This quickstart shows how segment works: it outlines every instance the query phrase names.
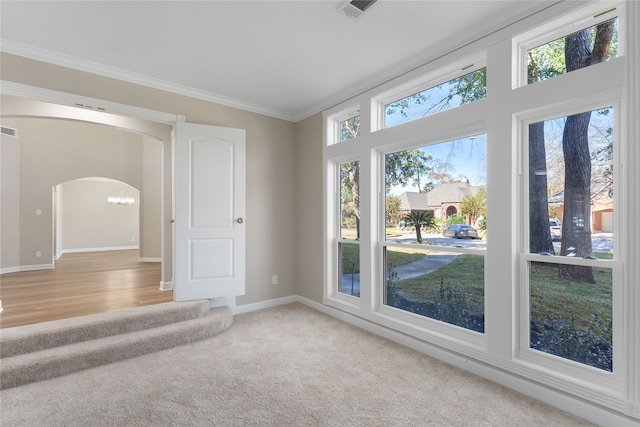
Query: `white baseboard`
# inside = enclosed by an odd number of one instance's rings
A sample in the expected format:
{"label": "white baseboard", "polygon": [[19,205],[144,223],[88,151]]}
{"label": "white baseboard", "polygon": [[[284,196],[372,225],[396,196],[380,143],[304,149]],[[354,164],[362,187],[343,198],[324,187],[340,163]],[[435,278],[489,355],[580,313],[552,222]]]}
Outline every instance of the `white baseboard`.
{"label": "white baseboard", "polygon": [[139,246],[118,246],[116,247],[108,247],[86,248],[62,249],[59,254],[61,255],[67,253],[93,252],[102,251],[107,251],[128,250],[139,249]]}
{"label": "white baseboard", "polygon": [[139,257],[138,260],[138,262],[151,262],[158,263],[162,262],[162,260],[161,258],[153,257]]}
{"label": "white baseboard", "polygon": [[54,264],[53,263],[49,264],[27,265],[22,266],[10,267],[0,269],[0,274],[12,273],[19,272],[28,271],[45,270],[54,268]]}
{"label": "white baseboard", "polygon": [[166,291],[173,290],[174,285],[173,281],[166,281],[168,282],[161,281],[160,284],[160,288],[159,286],[160,291]]}
{"label": "white baseboard", "polygon": [[380,336],[434,358],[516,391],[552,406],[602,426],[631,427],[638,427],[638,421],[593,405],[565,394],[510,374],[504,371],[474,361],[432,346],[427,343],[373,323],[353,315],[296,295],[295,300],[314,309],[374,334]]}
{"label": "white baseboard", "polygon": [[256,303],[248,304],[239,306],[231,307],[234,315],[239,314],[246,313],[258,310],[274,307],[281,305],[297,302],[299,297],[296,295],[292,295],[294,296],[290,296],[269,300],[263,301]]}
{"label": "white baseboard", "polygon": [[9,267],[0,269],[0,274],[4,274],[13,273],[21,271],[19,266],[15,266],[17,267]]}

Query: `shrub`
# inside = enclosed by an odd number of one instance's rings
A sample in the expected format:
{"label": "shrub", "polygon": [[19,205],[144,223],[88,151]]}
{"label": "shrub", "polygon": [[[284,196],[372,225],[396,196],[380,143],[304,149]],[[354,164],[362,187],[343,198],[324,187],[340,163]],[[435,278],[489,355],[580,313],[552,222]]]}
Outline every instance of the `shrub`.
{"label": "shrub", "polygon": [[552,323],[546,322],[539,324],[533,321],[531,322],[530,337],[530,344],[531,348],[601,369],[612,372],[612,343],[604,338],[610,334],[610,330],[599,316],[593,315],[583,328],[572,316],[567,321],[557,320]]}

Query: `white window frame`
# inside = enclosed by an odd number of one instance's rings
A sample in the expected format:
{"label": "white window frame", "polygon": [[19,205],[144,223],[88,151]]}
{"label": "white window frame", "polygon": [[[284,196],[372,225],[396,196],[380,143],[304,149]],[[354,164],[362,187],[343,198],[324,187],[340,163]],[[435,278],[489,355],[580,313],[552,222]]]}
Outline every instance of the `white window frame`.
{"label": "white window frame", "polygon": [[[483,52],[479,55],[461,58],[443,70],[437,70],[422,76],[418,79],[410,81],[386,91],[372,98],[375,108],[376,115],[375,126],[371,131],[376,131],[406,124],[419,119],[410,120],[390,127],[385,126],[385,105],[398,101],[407,97],[435,87],[441,84],[486,67],[486,53]],[[448,109],[433,114],[438,114],[450,110]]]}
{"label": "white window frame", "polygon": [[[613,167],[615,188],[622,194],[624,187],[620,174],[622,164],[618,148],[620,144],[620,131],[621,93],[614,90],[599,95],[595,94],[581,99],[572,98],[570,101],[547,107],[543,115],[523,114],[519,116],[520,127],[521,177],[520,219],[519,290],[519,340],[515,358],[522,364],[528,366],[545,366],[554,373],[556,377],[579,379],[595,388],[604,386],[618,393],[622,392],[623,379],[627,376],[627,363],[623,343],[623,312],[622,259],[620,248],[624,243],[625,237],[620,231],[621,216],[619,196],[614,198],[614,247],[612,260],[601,260],[579,259],[563,256],[545,256],[529,252],[529,208],[528,197],[529,185],[528,130],[529,124],[613,106],[614,113],[613,126],[614,150]],[[608,372],[566,359],[529,348],[530,334],[529,266],[531,262],[577,265],[610,268],[612,273],[613,372]]]}
{"label": "white window frame", "polygon": [[[608,20],[618,17],[618,34],[625,34],[625,3],[617,2],[599,2],[582,9],[579,14],[570,14],[559,18],[513,39],[517,49],[517,76],[513,82],[513,88],[520,87],[528,85],[527,72],[527,53],[530,49],[538,47],[586,28],[590,28]],[[617,58],[624,56],[625,46],[625,38],[619,36],[617,52]]]}

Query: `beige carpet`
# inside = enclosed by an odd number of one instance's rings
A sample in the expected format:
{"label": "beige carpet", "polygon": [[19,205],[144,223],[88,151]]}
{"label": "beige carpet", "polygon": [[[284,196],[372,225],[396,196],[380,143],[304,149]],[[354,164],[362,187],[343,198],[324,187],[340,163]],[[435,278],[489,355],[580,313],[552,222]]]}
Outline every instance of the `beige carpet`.
{"label": "beige carpet", "polygon": [[5,390],[0,393],[0,425],[5,426],[537,426],[578,426],[591,425],[585,421],[379,337],[372,335],[300,304],[292,304],[275,308],[236,316],[230,329],[214,338],[75,373],[62,377]]}

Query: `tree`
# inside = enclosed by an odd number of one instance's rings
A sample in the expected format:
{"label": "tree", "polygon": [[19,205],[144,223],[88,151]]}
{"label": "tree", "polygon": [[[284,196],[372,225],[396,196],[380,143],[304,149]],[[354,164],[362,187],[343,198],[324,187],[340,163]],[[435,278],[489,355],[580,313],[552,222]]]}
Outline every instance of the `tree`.
{"label": "tree", "polygon": [[385,160],[386,186],[386,191],[397,185],[407,186],[411,184],[417,185],[420,190],[421,177],[427,174],[430,170],[428,163],[432,159],[431,156],[427,156],[417,148],[398,152],[387,154]]}
{"label": "tree", "polygon": [[399,214],[399,210],[401,203],[400,197],[395,196],[387,195],[385,199],[385,210],[386,226],[392,226],[398,224],[400,219]]}
{"label": "tree", "polygon": [[455,171],[455,167],[451,163],[437,159],[433,159],[430,163],[430,169],[427,174],[428,182],[424,184],[423,189],[424,193],[431,191],[441,184],[458,181],[450,174]]}
{"label": "tree", "polygon": [[[547,155],[545,147],[545,121],[529,124],[529,226],[530,232],[529,249],[530,253],[546,253],[555,254],[554,248],[549,225],[548,200],[548,184]],[[565,68],[563,53],[565,44],[561,38],[535,49],[528,50],[528,83],[532,83],[562,74]]]}
{"label": "tree", "polygon": [[472,223],[474,223],[478,216],[486,217],[486,187],[480,187],[476,194],[464,197],[460,203],[461,214],[469,216]]}
{"label": "tree", "polygon": [[545,146],[545,134],[544,121],[540,122],[529,124],[529,226],[530,232],[529,249],[531,253],[546,253],[555,254],[549,223],[548,198],[547,164]]}
{"label": "tree", "polygon": [[422,211],[413,211],[404,217],[405,223],[409,226],[415,227],[416,231],[416,238],[418,243],[423,243],[423,239],[421,233],[421,228],[430,226],[434,224],[434,220],[433,215],[427,213]]}
{"label": "tree", "polygon": [[348,203],[348,206],[352,209],[355,216],[357,239],[360,239],[360,210],[359,187],[359,161],[347,163],[340,164],[341,197],[342,198],[341,203],[343,206]]}
{"label": "tree", "polygon": [[[591,159],[589,149],[588,130],[592,112],[587,112],[570,116],[566,120],[562,146],[565,159],[564,219],[562,227],[561,255],[573,254],[580,257],[591,256],[592,250],[590,226],[591,180]],[[565,37],[565,58],[567,73],[606,60],[609,56],[615,25],[615,21],[608,21],[597,25],[593,48],[591,48],[591,27]],[[558,275],[562,278],[590,283],[595,283],[592,268],[588,266],[560,265]]]}

